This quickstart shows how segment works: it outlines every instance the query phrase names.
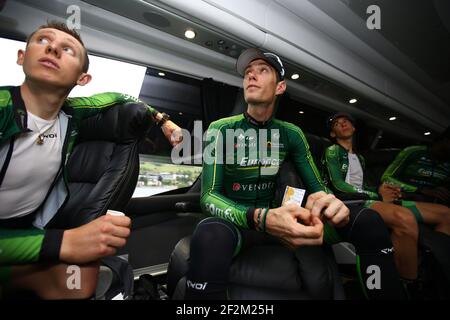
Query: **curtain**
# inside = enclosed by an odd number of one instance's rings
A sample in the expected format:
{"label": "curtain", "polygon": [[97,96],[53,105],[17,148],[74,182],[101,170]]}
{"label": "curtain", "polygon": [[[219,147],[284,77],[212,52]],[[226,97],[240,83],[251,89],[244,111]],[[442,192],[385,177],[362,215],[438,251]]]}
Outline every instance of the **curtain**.
{"label": "curtain", "polygon": [[202,98],[202,107],[203,129],[206,130],[211,122],[232,115],[234,109],[237,103],[240,103],[240,99],[237,99],[239,88],[221,83],[217,82],[210,78],[205,78],[202,82],[201,94]]}

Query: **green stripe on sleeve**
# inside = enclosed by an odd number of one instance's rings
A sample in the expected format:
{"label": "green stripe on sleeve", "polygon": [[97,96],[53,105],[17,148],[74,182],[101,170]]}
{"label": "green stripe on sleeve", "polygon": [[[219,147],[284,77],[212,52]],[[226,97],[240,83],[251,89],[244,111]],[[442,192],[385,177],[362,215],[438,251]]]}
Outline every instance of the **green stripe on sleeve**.
{"label": "green stripe on sleeve", "polygon": [[38,261],[45,231],[37,229],[24,230],[6,229],[0,229],[0,265],[10,265],[32,263]]}

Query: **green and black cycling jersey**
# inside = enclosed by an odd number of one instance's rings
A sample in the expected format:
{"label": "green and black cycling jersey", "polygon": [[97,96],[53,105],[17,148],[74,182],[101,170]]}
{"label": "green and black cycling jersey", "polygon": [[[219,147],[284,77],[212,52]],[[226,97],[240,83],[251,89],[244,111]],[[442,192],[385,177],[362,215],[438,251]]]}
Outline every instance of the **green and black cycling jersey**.
{"label": "green and black cycling jersey", "polygon": [[255,208],[266,207],[273,207],[277,174],[283,162],[289,157],[309,193],[321,191],[328,192],[315,165],[305,137],[301,129],[293,124],[275,119],[270,120],[262,124],[252,118],[246,113],[218,120],[208,127],[204,157],[202,183],[201,205],[203,212],[226,219],[243,228],[254,228],[253,213]]}
{"label": "green and black cycling jersey", "polygon": [[[345,194],[343,196],[354,195],[363,195],[366,197],[365,206],[370,207],[377,201],[383,201],[376,191],[376,187],[367,185],[363,179],[363,189],[357,188],[345,181],[348,170],[348,154],[347,150],[338,144],[336,144],[327,148],[325,152],[324,162],[328,173],[328,179],[329,185],[339,198],[339,193]],[[418,222],[423,222],[423,218],[421,213],[417,207],[415,202],[411,201],[402,200],[396,204],[398,204],[410,210],[416,218]],[[365,161],[361,154],[357,154],[359,160],[364,173],[365,170]]]}
{"label": "green and black cycling jersey", "polygon": [[400,185],[403,192],[416,192],[422,188],[435,188],[440,186],[450,188],[450,162],[446,162],[438,161],[432,158],[427,146],[411,146],[401,151],[387,169],[382,176],[382,181]]}
{"label": "green and black cycling jersey", "polygon": [[[339,144],[334,144],[325,150],[324,165],[327,170],[328,179],[329,185],[333,191],[337,193],[354,194],[364,194],[371,200],[379,200],[379,196],[376,191],[376,187],[366,185],[365,179],[363,179],[363,188],[361,189],[354,186],[346,182],[346,178],[349,166],[348,151]],[[365,170],[365,161],[362,155],[358,154],[357,155],[364,173]]]}
{"label": "green and black cycling jersey", "polygon": [[[63,207],[69,195],[68,191],[65,166],[71,154],[78,132],[79,125],[82,120],[104,111],[115,104],[133,102],[142,102],[135,98],[118,93],[104,93],[88,97],[70,98],[65,101],[60,113],[61,118],[67,119],[65,126],[60,129],[66,131],[61,157],[61,167],[53,184],[43,203],[37,211],[44,212],[46,216],[53,217]],[[44,230],[32,227],[23,230],[17,229],[2,228],[2,221],[0,218],[0,266],[30,263],[41,261],[55,261],[59,259],[59,251],[64,230]],[[0,87],[0,172],[7,170],[9,164],[8,157],[9,149],[13,150],[14,140],[22,134],[29,131],[26,121],[27,117],[27,112],[20,93],[20,87],[10,87]],[[149,120],[157,111],[148,105]],[[2,276],[0,269],[0,284]]]}

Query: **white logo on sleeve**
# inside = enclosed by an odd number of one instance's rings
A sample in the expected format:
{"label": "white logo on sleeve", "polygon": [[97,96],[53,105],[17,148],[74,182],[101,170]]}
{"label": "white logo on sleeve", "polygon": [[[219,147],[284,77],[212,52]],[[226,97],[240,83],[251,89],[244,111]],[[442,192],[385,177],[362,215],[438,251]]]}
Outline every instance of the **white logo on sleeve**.
{"label": "white logo on sleeve", "polygon": [[69,290],[73,290],[75,289],[80,290],[81,288],[81,270],[79,266],[75,265],[71,265],[67,267],[66,273],[70,275],[67,279],[66,284],[66,285]]}
{"label": "white logo on sleeve", "polygon": [[369,290],[373,290],[375,289],[380,290],[381,288],[381,270],[379,266],[375,265],[371,265],[367,267],[366,273],[371,275],[366,279],[366,285]]}

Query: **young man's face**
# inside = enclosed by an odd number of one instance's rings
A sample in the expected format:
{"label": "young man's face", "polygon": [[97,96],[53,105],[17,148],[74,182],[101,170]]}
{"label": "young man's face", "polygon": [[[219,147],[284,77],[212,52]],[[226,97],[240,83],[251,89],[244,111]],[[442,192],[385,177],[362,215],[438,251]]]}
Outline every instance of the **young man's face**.
{"label": "young man's face", "polygon": [[333,121],[331,132],[331,136],[334,138],[343,139],[347,139],[352,137],[354,133],[355,129],[351,121],[345,117],[340,117]]}
{"label": "young man's face", "polygon": [[277,75],[275,69],[262,59],[258,59],[251,62],[246,68],[243,83],[245,101],[250,104],[262,104],[271,103],[275,100],[276,96],[282,94],[286,89],[286,85],[285,81],[277,82]]}
{"label": "young man's face", "polygon": [[82,71],[84,60],[84,48],[79,41],[70,35],[60,30],[49,28],[46,28],[36,31],[29,41],[25,51],[19,50],[17,64],[22,65],[27,80],[48,84],[60,88],[65,88],[70,89],[77,85],[86,85],[90,80],[90,76]]}

